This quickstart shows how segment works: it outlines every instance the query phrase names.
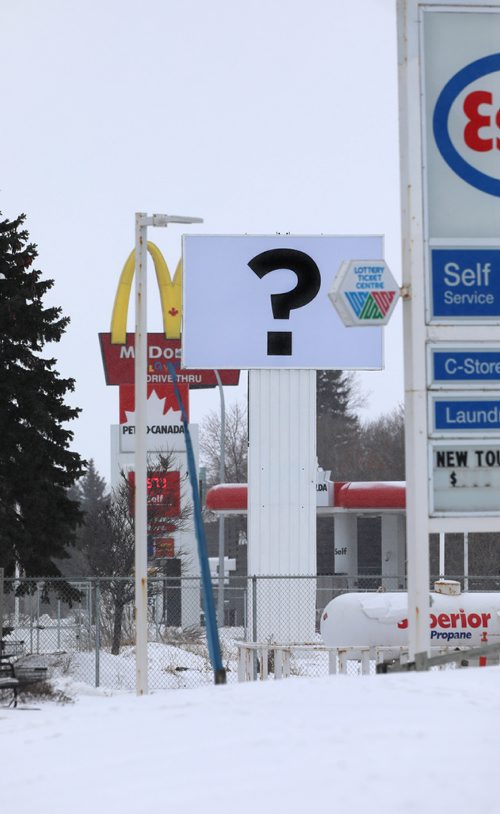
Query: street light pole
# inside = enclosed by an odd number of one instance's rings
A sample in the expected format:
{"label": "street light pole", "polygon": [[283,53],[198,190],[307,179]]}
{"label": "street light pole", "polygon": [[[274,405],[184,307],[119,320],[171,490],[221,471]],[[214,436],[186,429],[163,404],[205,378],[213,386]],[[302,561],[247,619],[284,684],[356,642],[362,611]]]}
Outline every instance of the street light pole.
{"label": "street light pole", "polygon": [[136,213],[135,220],[135,452],[135,611],[136,637],[136,690],[138,695],[148,694],[147,644],[147,471],[146,448],[147,420],[146,416],[147,402],[147,220],[145,213]]}
{"label": "street light pole", "polygon": [[148,694],[147,627],[147,259],[147,226],[165,227],[172,223],[186,224],[204,222],[199,218],[156,214],[149,216],[145,213],[136,213],[135,218],[135,366],[134,371],[135,387],[135,574],[136,673],[136,695]]}
{"label": "street light pole", "polygon": [[[218,570],[218,604],[217,611],[219,628],[224,625],[224,593],[225,563],[224,554],[225,518],[224,514],[220,514],[219,519],[219,540],[218,553],[219,557]],[[219,480],[222,485],[225,481],[225,402],[223,389],[221,379],[218,370],[214,371],[218,385],[220,397],[220,408],[221,412],[220,427],[220,467]]]}

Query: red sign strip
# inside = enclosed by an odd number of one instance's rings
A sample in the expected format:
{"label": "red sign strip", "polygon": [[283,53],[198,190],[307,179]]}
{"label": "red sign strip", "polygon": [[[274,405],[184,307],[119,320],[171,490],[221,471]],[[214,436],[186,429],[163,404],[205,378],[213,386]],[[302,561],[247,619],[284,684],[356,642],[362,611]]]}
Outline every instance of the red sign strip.
{"label": "red sign strip", "polygon": [[[148,365],[147,374],[148,384],[156,385],[173,384],[173,379],[168,370],[168,363],[171,362],[175,368],[179,384],[186,384],[191,389],[211,388],[218,385],[214,370],[188,370],[180,367],[181,355],[181,339],[166,339],[163,333],[148,333]],[[106,382],[107,385],[117,385],[134,384],[134,367],[135,335],[127,332],[125,344],[121,345],[111,344],[111,333],[99,333],[100,344]],[[222,384],[226,386],[232,386],[239,384],[240,370],[221,370],[219,373]]]}

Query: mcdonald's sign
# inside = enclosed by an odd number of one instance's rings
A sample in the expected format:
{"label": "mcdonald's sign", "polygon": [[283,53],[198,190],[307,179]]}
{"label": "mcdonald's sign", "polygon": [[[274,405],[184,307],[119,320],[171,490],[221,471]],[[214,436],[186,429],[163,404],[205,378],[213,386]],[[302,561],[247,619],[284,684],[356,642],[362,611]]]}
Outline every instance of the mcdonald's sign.
{"label": "mcdonald's sign", "polygon": [[[164,333],[148,333],[148,361],[147,380],[149,384],[173,384],[168,368],[168,362],[173,363],[179,382],[187,385],[191,388],[208,388],[217,386],[217,381],[214,371],[209,369],[197,370],[180,369],[181,353],[182,283],[182,265],[180,260],[172,280],[166,261],[156,245],[148,241],[147,248],[153,260],[160,295]],[[127,333],[126,328],[129,303],[135,268],[135,250],[133,250],[125,262],[118,285],[113,308],[110,333],[100,333],[99,337],[106,381],[106,385],[122,385],[134,383],[134,369],[135,337],[133,333]],[[220,370],[220,378],[223,385],[238,385],[240,370]]]}

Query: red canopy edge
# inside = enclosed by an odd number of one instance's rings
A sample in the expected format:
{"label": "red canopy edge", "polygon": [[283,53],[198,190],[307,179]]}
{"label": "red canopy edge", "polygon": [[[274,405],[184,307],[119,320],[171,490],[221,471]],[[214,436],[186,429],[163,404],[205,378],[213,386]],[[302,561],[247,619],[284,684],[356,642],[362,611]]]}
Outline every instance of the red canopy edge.
{"label": "red canopy edge", "polygon": [[[404,482],[381,482],[376,481],[372,482],[334,482],[334,508],[355,510],[370,509],[397,509],[404,510],[406,503],[406,487]],[[209,510],[216,512],[246,512],[248,507],[248,484],[227,484],[216,485],[209,489],[206,496],[206,505]]]}

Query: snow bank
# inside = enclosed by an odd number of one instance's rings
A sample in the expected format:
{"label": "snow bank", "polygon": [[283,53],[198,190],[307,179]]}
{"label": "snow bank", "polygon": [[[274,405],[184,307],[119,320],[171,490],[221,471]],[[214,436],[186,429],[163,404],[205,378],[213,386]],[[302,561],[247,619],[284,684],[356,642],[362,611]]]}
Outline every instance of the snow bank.
{"label": "snow bank", "polygon": [[109,814],[140,814],[155,810],[214,813],[224,811],[252,814],[256,811],[315,812],[346,811],[350,814],[420,812],[443,806],[457,814],[470,814],[470,810],[495,810],[499,717],[498,693],[500,667],[428,673],[357,677],[302,678],[155,693],[141,699],[132,694],[79,696],[73,705],[42,703],[40,711],[0,710],[0,748],[2,755],[2,809],[29,812],[34,806],[49,805],[52,813],[88,814],[89,810]]}

